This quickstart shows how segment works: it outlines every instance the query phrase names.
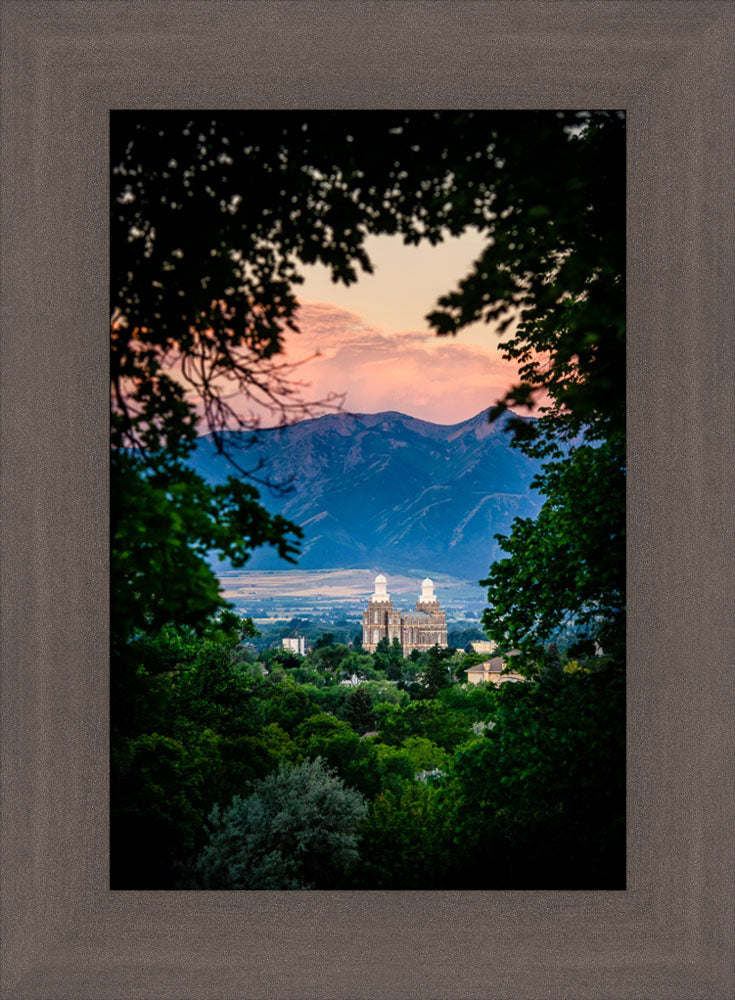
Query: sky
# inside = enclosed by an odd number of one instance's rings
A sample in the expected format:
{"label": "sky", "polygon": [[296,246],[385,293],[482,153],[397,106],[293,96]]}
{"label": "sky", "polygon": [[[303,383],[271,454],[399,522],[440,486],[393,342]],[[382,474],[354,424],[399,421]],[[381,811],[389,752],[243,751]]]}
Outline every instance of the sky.
{"label": "sky", "polygon": [[305,283],[297,288],[300,307],[296,317],[301,333],[286,332],[284,360],[299,361],[319,352],[320,356],[304,364],[299,373],[307,399],[320,399],[332,392],[346,394],[343,407],[347,412],[366,413],[394,410],[436,423],[453,424],[470,418],[494,404],[516,380],[516,364],[503,361],[498,350],[499,338],[492,327],[480,322],[453,337],[438,337],[430,331],[424,318],[435,306],[438,296],[454,288],[480,253],[484,238],[474,230],[436,245],[404,246],[399,236],[374,236],[367,239],[366,248],[376,270],[373,275],[361,274],[356,284],[347,288],[333,283],[326,268],[319,264],[303,268]]}

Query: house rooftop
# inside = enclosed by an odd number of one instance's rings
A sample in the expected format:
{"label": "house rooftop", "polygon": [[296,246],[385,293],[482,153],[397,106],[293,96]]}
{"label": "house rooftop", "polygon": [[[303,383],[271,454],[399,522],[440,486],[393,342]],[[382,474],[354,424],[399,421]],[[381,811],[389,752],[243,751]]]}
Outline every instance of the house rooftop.
{"label": "house rooftop", "polygon": [[489,660],[488,660],[469,668],[467,672],[494,672],[501,672],[504,667],[504,661],[502,657],[495,657]]}

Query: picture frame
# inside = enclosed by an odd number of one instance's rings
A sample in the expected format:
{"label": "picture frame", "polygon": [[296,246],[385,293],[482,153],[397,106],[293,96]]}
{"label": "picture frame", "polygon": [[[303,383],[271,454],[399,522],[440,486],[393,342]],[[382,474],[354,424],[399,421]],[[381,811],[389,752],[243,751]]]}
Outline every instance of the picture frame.
{"label": "picture frame", "polygon": [[[2,512],[2,996],[10,998],[290,998],[423,998],[718,998],[732,995],[733,831],[733,555],[732,293],[727,250],[732,250],[732,6],[719,2],[508,2],[252,0],[59,3],[7,0],[2,4],[3,100],[1,492]],[[628,116],[628,444],[628,884],[620,892],[115,892],[108,889],[109,585],[107,132],[109,109],[120,108],[333,107],[624,108]]]}

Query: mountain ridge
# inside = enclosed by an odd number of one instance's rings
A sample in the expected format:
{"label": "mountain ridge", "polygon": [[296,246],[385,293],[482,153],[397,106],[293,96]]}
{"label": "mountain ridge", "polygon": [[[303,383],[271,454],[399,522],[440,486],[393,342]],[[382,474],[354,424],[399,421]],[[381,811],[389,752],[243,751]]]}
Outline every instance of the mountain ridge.
{"label": "mountain ridge", "polygon": [[[280,513],[301,525],[305,534],[299,566],[307,570],[381,565],[388,571],[443,571],[462,578],[482,577],[500,552],[494,533],[507,534],[514,517],[535,517],[542,498],[529,487],[541,464],[510,447],[510,435],[503,430],[509,415],[489,425],[485,409],[474,417],[451,425],[437,424],[392,410],[371,414],[328,414],[283,427],[259,431],[255,437],[248,432],[228,432],[228,448],[251,442],[243,451],[248,467],[263,463],[258,474],[276,482],[292,482],[292,490],[280,497],[262,490],[262,499],[269,512]],[[220,482],[234,471],[225,458],[216,454],[210,435],[200,438],[190,464],[209,482]],[[287,568],[287,564],[270,551],[257,550],[247,566],[253,569]]]}

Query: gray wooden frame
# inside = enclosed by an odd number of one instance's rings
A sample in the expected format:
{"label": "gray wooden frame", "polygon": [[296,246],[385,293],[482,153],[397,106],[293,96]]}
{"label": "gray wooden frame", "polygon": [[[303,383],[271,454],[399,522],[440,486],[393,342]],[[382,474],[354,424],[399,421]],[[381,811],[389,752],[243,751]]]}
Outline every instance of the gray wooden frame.
{"label": "gray wooden frame", "polygon": [[[733,906],[733,593],[732,472],[734,456],[732,302],[732,5],[722,2],[309,2],[174,2],[29,2],[5,0],[2,5],[2,492],[2,996],[16,998],[400,998],[708,998],[729,997],[735,987],[730,940]],[[628,889],[620,892],[125,893],[107,890],[108,809],[107,148],[108,109],[123,107],[587,107],[626,108],[629,115],[629,833]]]}

